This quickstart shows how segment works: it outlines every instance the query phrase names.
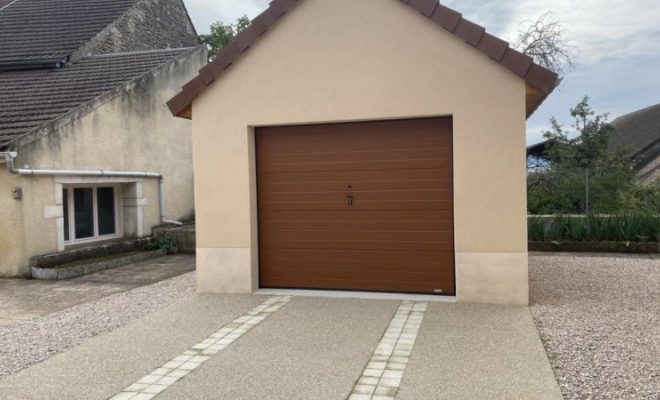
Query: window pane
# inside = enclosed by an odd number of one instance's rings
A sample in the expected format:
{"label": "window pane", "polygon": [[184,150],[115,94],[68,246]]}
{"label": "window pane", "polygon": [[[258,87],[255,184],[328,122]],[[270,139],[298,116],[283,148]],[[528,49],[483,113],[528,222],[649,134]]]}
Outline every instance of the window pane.
{"label": "window pane", "polygon": [[93,211],[93,188],[74,188],[73,191],[74,199],[73,197],[74,205],[74,220],[75,238],[80,239],[92,237],[94,236]]}
{"label": "window pane", "polygon": [[64,233],[64,237],[65,241],[69,241],[70,240],[69,233],[69,214],[68,205],[69,207],[68,200],[68,191],[67,189],[63,189],[63,205]]}
{"label": "window pane", "polygon": [[98,187],[97,192],[98,218],[98,228],[100,236],[114,234],[116,233],[115,220],[114,188],[110,187]]}

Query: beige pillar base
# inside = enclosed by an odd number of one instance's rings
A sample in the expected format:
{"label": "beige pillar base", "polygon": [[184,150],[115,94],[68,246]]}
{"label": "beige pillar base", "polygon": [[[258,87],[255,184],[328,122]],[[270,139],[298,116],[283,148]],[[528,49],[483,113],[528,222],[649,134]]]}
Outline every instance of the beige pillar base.
{"label": "beige pillar base", "polygon": [[254,293],[258,288],[258,248],[197,248],[196,252],[197,274],[197,293]]}
{"label": "beige pillar base", "polygon": [[526,252],[520,253],[482,253],[456,252],[456,269],[457,301],[467,303],[519,305],[529,305],[528,267],[528,256]]}

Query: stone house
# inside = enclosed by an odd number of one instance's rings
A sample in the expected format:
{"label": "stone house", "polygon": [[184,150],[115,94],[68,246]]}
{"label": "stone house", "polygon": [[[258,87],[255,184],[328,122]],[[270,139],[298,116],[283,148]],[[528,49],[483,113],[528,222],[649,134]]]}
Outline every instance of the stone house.
{"label": "stone house", "polygon": [[1,0],[0,5],[0,276],[28,276],[30,258],[124,238],[137,238],[150,235],[155,226],[190,218],[194,215],[191,124],[184,120],[172,120],[164,103],[206,63],[206,50],[196,45],[196,34],[182,0],[80,0]]}

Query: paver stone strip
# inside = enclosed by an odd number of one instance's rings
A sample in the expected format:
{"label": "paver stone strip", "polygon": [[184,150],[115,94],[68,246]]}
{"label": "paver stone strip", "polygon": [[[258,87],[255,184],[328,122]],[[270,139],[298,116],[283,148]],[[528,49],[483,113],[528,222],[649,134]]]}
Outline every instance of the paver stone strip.
{"label": "paver stone strip", "polygon": [[142,378],[111,398],[109,400],[145,400],[152,399],[205,362],[260,323],[291,300],[292,296],[275,296],[269,298],[261,304],[244,314],[184,352]]}
{"label": "paver stone strip", "polygon": [[407,300],[402,302],[390,324],[378,345],[374,353],[355,386],[348,400],[394,400],[399,387],[422,321],[428,303]]}

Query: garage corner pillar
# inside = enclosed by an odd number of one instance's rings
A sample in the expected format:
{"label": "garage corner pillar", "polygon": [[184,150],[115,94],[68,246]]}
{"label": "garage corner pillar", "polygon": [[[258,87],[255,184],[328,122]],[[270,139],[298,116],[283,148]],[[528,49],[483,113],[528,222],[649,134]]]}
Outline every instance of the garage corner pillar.
{"label": "garage corner pillar", "polygon": [[246,127],[240,123],[227,127],[227,131],[236,133],[232,135],[215,135],[216,130],[207,128],[216,125],[203,119],[204,112],[193,122],[207,127],[200,131],[209,134],[209,140],[216,142],[213,146],[206,145],[194,148],[196,152],[205,154],[195,159],[196,236],[197,240],[196,259],[197,293],[217,293],[252,294],[259,289],[258,258],[257,216],[254,130]]}

